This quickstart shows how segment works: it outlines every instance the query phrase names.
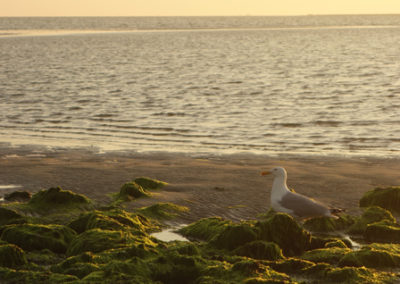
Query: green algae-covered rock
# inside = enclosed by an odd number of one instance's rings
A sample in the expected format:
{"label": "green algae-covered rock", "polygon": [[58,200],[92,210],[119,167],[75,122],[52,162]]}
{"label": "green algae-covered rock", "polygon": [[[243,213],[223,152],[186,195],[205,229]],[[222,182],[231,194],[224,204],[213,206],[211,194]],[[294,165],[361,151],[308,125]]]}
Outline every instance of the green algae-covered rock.
{"label": "green algae-covered rock", "polygon": [[114,230],[135,229],[141,231],[147,231],[151,229],[155,229],[155,225],[149,220],[144,216],[132,214],[120,209],[117,209],[109,211],[94,211],[86,213],[81,214],[78,218],[69,223],[68,226],[75,230],[76,232],[81,233],[87,230],[97,228],[107,230]]}
{"label": "green algae-covered rock", "polygon": [[338,239],[337,240],[333,240],[326,243],[325,244],[325,248],[351,248],[351,246],[345,245],[347,244],[343,241]]}
{"label": "green algae-covered rock", "polygon": [[[283,273],[278,272],[272,269],[261,262],[256,260],[250,259],[246,259],[235,263],[234,264],[231,269],[233,272],[237,272],[246,277],[238,283],[285,283],[285,281],[290,281],[290,277]],[[254,282],[256,281],[263,281],[261,282]]]}
{"label": "green algae-covered rock", "polygon": [[143,208],[139,209],[138,212],[140,214],[153,219],[162,220],[166,220],[174,218],[185,212],[189,210],[187,207],[181,206],[171,203],[159,203]]}
{"label": "green algae-covered rock", "polygon": [[284,255],[289,256],[299,255],[303,253],[310,245],[311,241],[311,236],[308,232],[298,225],[298,224],[292,217],[287,214],[282,213],[278,213],[264,221],[260,221],[254,226],[259,229],[259,239],[274,242],[279,245],[282,250]]}
{"label": "green algae-covered rock", "polygon": [[334,243],[340,242],[336,245],[336,247],[343,247],[343,243],[345,247],[352,248],[352,244],[350,240],[348,239],[340,239],[336,237],[329,237],[317,236],[313,235],[312,234],[309,248],[306,250],[311,250],[323,248],[328,248],[327,244],[330,243],[332,247],[335,247]]}
{"label": "green algae-covered rock", "polygon": [[166,185],[167,185],[167,183],[154,179],[149,178],[145,177],[139,177],[134,180],[134,182],[142,187],[143,189],[148,190],[155,190],[160,189]]}
{"label": "green algae-covered rock", "polygon": [[38,265],[42,267],[53,265],[56,263],[58,263],[64,259],[62,255],[55,253],[52,251],[48,249],[44,249],[42,250],[38,250],[30,251],[26,252],[26,258],[28,263]]}
{"label": "green algae-covered rock", "polygon": [[332,268],[327,271],[325,280],[340,283],[393,283],[392,281],[394,280],[393,276],[384,274],[380,275],[374,271],[372,271],[364,267],[346,267],[342,268]]}
{"label": "green algae-covered rock", "polygon": [[366,192],[359,202],[360,207],[379,206],[388,210],[396,214],[400,214],[400,187],[392,187],[382,188],[378,187],[371,191]]}
{"label": "green algae-covered rock", "polygon": [[400,255],[400,244],[392,244],[376,243],[372,243],[365,246],[366,247],[376,250],[380,250],[390,252],[391,254],[395,254]]}
{"label": "green algae-covered rock", "polygon": [[171,251],[171,249],[176,250],[179,254],[183,255],[192,256],[196,256],[200,255],[200,250],[197,246],[192,243],[188,242],[184,242],[180,243],[177,243],[174,248],[169,248]]}
{"label": "green algae-covered rock", "polygon": [[76,235],[76,232],[66,226],[58,225],[21,224],[20,224],[18,225],[9,225],[2,231],[1,239],[13,244],[17,245],[23,249],[28,251],[35,250],[48,249],[56,253],[65,253],[69,244]]}
{"label": "green algae-covered rock", "polygon": [[19,224],[26,223],[27,221],[25,217],[15,211],[14,210],[2,207],[0,207],[0,226],[12,224]]}
{"label": "green algae-covered rock", "polygon": [[21,270],[15,270],[13,269],[0,267],[0,280],[4,283],[33,283],[31,284],[40,283],[76,283],[75,281],[79,280],[76,276],[61,274],[37,271]]}
{"label": "green algae-covered rock", "polygon": [[278,245],[272,242],[258,241],[253,241],[246,244],[237,248],[233,253],[237,255],[249,257],[254,259],[267,260],[278,260],[284,258],[281,250]]}
{"label": "green algae-covered rock", "polygon": [[233,224],[231,221],[225,220],[220,217],[214,217],[212,218],[205,218],[198,221],[189,225],[178,230],[179,233],[186,237],[190,239],[197,240],[209,241],[220,233],[225,230],[226,227]]}
{"label": "green algae-covered rock", "polygon": [[95,211],[87,213],[82,214],[77,218],[67,225],[73,229],[79,234],[84,232],[84,231],[96,228],[102,229],[113,230],[121,230],[124,226],[124,225],[113,219],[105,215],[98,211]]}
{"label": "green algae-covered rock", "polygon": [[338,217],[338,219],[326,217],[320,217],[308,219],[304,222],[303,226],[307,229],[314,232],[331,232],[339,230],[343,230],[354,224],[355,220],[355,218],[349,215],[342,215]]}
{"label": "green algae-covered rock", "polygon": [[12,268],[12,267],[16,267],[27,263],[27,262],[24,251],[22,249],[15,245],[11,244],[3,244],[5,245],[0,245],[0,266]]}
{"label": "green algae-covered rock", "polygon": [[[96,229],[92,229],[87,231],[86,231],[76,237],[70,244],[66,253],[70,256],[76,255],[88,251],[95,253],[110,249],[122,247],[126,246],[130,242],[135,241],[135,236],[129,232],[125,231],[116,231]],[[146,240],[146,235],[141,236],[137,237],[138,241]]]}
{"label": "green algae-covered rock", "polygon": [[379,250],[372,247],[367,246],[360,249],[362,250],[352,251],[343,256],[339,261],[338,265],[342,267],[347,266],[361,267],[363,266],[371,268],[400,267],[400,255],[395,253],[390,252],[385,250]]}
{"label": "green algae-covered rock", "polygon": [[139,185],[137,183],[133,182],[129,182],[124,184],[121,188],[118,197],[117,195],[117,200],[128,201],[142,197],[149,197],[152,195],[149,193]]}
{"label": "green algae-covered rock", "polygon": [[288,274],[299,274],[300,272],[305,270],[315,265],[313,262],[312,262],[297,258],[285,258],[285,259],[274,261],[269,261],[268,264],[271,268],[279,272],[285,273]]}
{"label": "green algae-covered rock", "polygon": [[159,257],[153,262],[150,265],[150,270],[152,274],[152,279],[155,281],[159,281],[162,283],[194,283],[197,278],[201,276],[202,269],[204,265],[204,261],[199,257],[194,256],[191,257],[183,255],[172,253],[165,252],[165,254]]}
{"label": "green algae-covered rock", "polygon": [[365,209],[363,213],[360,218],[356,219],[355,223],[348,228],[347,232],[351,234],[363,234],[365,231],[368,225],[377,222],[384,220],[385,220],[395,224],[396,220],[391,213],[387,210],[377,206],[373,206]]}
{"label": "green algae-covered rock", "polygon": [[73,275],[79,278],[83,278],[93,272],[99,270],[99,266],[93,263],[94,261],[94,256],[91,252],[86,252],[79,255],[70,257],[59,263],[52,266],[50,270],[54,273],[68,274]]}
{"label": "green algae-covered rock", "polygon": [[364,233],[364,238],[369,242],[395,243],[400,243],[400,225],[391,222],[386,220],[384,220],[379,222],[373,223],[367,226]]}
{"label": "green algae-covered rock", "polygon": [[42,190],[32,196],[32,197],[28,204],[30,206],[42,210],[50,209],[51,208],[60,209],[64,207],[77,207],[79,208],[84,207],[88,207],[91,203],[90,199],[83,195],[75,193],[71,191],[67,190],[63,190],[59,187],[54,187],[56,188],[51,188],[47,190]]}
{"label": "green algae-covered rock", "polygon": [[323,262],[325,263],[334,264],[338,263],[341,258],[348,253],[352,251],[348,248],[331,247],[331,248],[316,249],[314,250],[306,251],[301,257],[302,259],[314,262],[315,263]]}
{"label": "green algae-covered rock", "polygon": [[245,223],[241,224],[237,224],[226,226],[224,230],[219,233],[210,243],[214,246],[218,248],[231,250],[250,242],[257,240],[257,235],[253,227]]}

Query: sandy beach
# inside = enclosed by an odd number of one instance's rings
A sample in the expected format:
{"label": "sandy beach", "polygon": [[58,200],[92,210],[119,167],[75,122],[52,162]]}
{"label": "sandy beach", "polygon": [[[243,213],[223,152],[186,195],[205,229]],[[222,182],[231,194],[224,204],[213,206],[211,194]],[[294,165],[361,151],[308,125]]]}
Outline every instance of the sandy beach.
{"label": "sandy beach", "polygon": [[[191,157],[181,154],[164,153],[134,154],[113,152],[100,154],[84,150],[66,150],[54,152],[46,151],[42,152],[25,150],[21,148],[2,148],[0,152],[0,175],[1,195],[17,190],[25,190],[34,192],[51,187],[58,186],[86,195],[100,204],[107,204],[111,199],[110,194],[118,192],[122,184],[142,175],[167,182],[169,185],[160,191],[154,192],[151,198],[143,198],[126,204],[126,208],[142,207],[158,202],[171,202],[189,207],[190,211],[183,217],[183,222],[191,222],[203,217],[220,216],[234,220],[253,218],[269,209],[269,199],[272,177],[262,177],[259,172],[275,166],[284,166],[288,172],[288,185],[296,191],[318,200],[332,207],[344,208],[349,214],[359,214],[358,201],[365,192],[379,186],[400,185],[400,164],[398,159],[352,158],[305,156],[271,157],[256,155],[236,155],[216,157]],[[4,185],[19,185],[19,188],[8,188]]]}

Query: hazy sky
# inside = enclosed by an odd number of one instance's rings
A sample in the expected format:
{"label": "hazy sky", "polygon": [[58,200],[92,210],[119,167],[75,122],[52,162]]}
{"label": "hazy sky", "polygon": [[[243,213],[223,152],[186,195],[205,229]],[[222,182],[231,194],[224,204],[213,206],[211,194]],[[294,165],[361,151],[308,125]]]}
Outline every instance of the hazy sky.
{"label": "hazy sky", "polygon": [[0,16],[175,16],[216,15],[293,15],[316,14],[377,14],[386,13],[400,14],[400,0],[0,0]]}

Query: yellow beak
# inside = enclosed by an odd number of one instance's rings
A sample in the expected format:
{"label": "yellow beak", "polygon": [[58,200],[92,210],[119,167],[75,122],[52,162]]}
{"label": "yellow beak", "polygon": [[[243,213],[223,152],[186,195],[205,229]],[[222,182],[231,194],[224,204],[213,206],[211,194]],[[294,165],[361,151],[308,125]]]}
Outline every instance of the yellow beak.
{"label": "yellow beak", "polygon": [[271,172],[269,171],[264,171],[260,173],[262,174],[261,175],[263,176],[271,174]]}

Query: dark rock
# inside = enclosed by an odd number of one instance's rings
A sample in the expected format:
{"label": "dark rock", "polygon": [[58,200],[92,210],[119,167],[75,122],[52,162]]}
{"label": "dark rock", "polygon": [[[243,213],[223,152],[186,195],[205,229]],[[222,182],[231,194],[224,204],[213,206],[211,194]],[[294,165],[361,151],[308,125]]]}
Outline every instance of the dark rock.
{"label": "dark rock", "polygon": [[367,227],[364,233],[364,238],[369,242],[393,243],[400,243],[400,225],[385,220],[379,222],[373,223],[367,226]]}
{"label": "dark rock", "polygon": [[38,209],[43,210],[52,208],[56,209],[60,209],[67,206],[70,207],[76,207],[87,206],[91,204],[91,201],[86,196],[79,194],[73,192],[68,190],[63,190],[59,187],[51,188],[47,190],[42,190],[32,196],[32,197],[28,204],[29,205]]}
{"label": "dark rock", "polygon": [[117,200],[128,201],[138,198],[143,197],[149,197],[152,195],[149,193],[138,184],[134,182],[129,182],[124,184],[121,188],[118,197],[117,195]]}
{"label": "dark rock", "polygon": [[303,229],[292,217],[287,214],[280,213],[276,213],[269,218],[265,221],[258,222],[255,226],[259,231],[259,239],[273,242],[279,245],[283,252],[284,256],[290,256],[299,255],[303,253],[306,249],[310,247],[311,239],[310,233]]}
{"label": "dark rock", "polygon": [[184,236],[190,239],[197,240],[209,241],[215,237],[224,230],[228,226],[233,224],[231,221],[225,220],[220,217],[215,217],[211,218],[205,218],[198,221],[180,229],[178,232]]}
{"label": "dark rock", "polygon": [[395,223],[397,221],[396,220],[391,213],[387,210],[377,206],[373,206],[365,209],[363,213],[360,218],[356,219],[355,223],[348,228],[347,232],[351,234],[364,234],[365,231],[368,225],[377,222],[385,220],[391,223]]}
{"label": "dark rock", "polygon": [[244,224],[232,225],[228,226],[215,237],[210,243],[218,248],[226,249],[231,250],[250,242],[257,240],[257,235],[254,229],[249,224],[243,223]]}
{"label": "dark rock", "polygon": [[59,225],[50,225],[28,224],[19,224],[17,225],[9,225],[2,231],[1,239],[13,244],[17,245],[23,249],[29,251],[35,250],[48,249],[56,253],[65,253],[69,244],[76,235],[75,231],[65,226]]}
{"label": "dark rock", "polygon": [[8,201],[21,201],[25,202],[30,200],[32,196],[32,195],[30,192],[26,191],[16,191],[11,193],[5,194],[4,199]]}
{"label": "dark rock", "polygon": [[27,221],[25,217],[15,211],[14,210],[3,207],[0,207],[0,226],[14,224],[19,224],[26,223]]}
{"label": "dark rock", "polygon": [[254,241],[246,244],[237,248],[234,252],[234,254],[262,260],[278,260],[284,258],[281,250],[278,245],[272,242],[258,241]]}
{"label": "dark rock", "polygon": [[360,207],[379,206],[388,210],[395,214],[400,214],[400,187],[392,187],[382,188],[378,187],[371,191],[366,192],[359,202]]}
{"label": "dark rock", "polygon": [[27,262],[24,251],[19,247],[15,245],[11,244],[3,244],[5,245],[0,245],[0,266],[6,267],[10,267],[10,268],[19,266],[27,263]]}

